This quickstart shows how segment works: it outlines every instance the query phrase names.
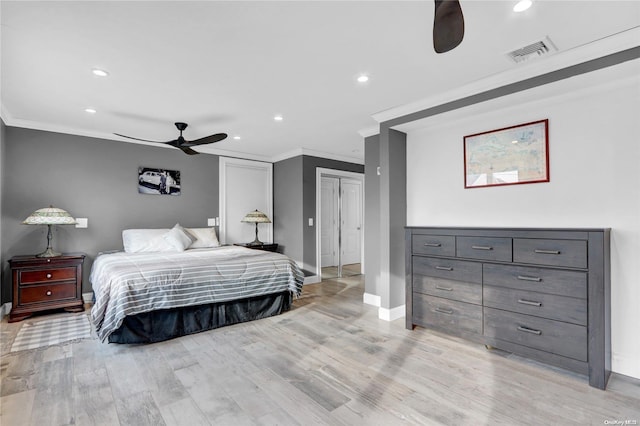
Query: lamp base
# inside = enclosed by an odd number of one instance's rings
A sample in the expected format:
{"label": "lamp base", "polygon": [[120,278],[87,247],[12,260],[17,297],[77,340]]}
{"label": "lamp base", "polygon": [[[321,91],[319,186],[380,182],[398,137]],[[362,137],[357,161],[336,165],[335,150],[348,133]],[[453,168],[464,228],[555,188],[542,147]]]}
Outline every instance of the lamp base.
{"label": "lamp base", "polygon": [[43,252],[35,255],[35,257],[41,258],[45,258],[58,257],[62,255],[63,254],[55,251],[50,247],[49,247]]}
{"label": "lamp base", "polygon": [[249,243],[246,244],[249,246],[260,246],[264,245],[264,243],[260,241],[256,238],[255,240]]}

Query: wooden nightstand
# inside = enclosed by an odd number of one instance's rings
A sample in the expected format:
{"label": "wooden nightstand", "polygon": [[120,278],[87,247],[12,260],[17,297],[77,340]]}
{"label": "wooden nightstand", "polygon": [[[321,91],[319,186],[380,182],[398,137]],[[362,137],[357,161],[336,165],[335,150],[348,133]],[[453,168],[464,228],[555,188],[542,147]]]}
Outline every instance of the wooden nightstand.
{"label": "wooden nightstand", "polygon": [[68,254],[50,258],[40,258],[33,256],[16,256],[9,260],[12,273],[13,289],[12,309],[9,316],[9,322],[20,321],[30,316],[35,312],[61,308],[73,312],[79,312],[84,310],[82,296],[82,266],[85,256],[80,254]]}
{"label": "wooden nightstand", "polygon": [[278,243],[267,243],[260,245],[253,245],[246,243],[235,243],[232,245],[236,246],[240,246],[248,248],[260,250],[273,252],[277,252],[278,247]]}

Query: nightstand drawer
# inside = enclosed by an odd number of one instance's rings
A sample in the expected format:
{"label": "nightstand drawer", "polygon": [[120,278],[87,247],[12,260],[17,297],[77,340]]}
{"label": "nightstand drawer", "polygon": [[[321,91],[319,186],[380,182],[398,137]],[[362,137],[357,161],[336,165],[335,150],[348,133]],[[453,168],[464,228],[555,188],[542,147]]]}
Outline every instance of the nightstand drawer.
{"label": "nightstand drawer", "polygon": [[547,319],[489,308],[484,308],[484,335],[490,337],[504,340],[509,342],[582,361],[587,361],[587,331],[586,327]]}
{"label": "nightstand drawer", "polygon": [[22,289],[20,293],[20,304],[25,305],[37,303],[45,303],[69,299],[73,299],[77,297],[77,289],[75,281],[48,285],[33,285]]}
{"label": "nightstand drawer", "polygon": [[587,268],[587,242],[578,240],[561,240],[539,239],[519,239],[515,238],[513,244],[513,258],[514,262],[554,266],[559,266],[579,268]]}
{"label": "nightstand drawer", "polygon": [[429,235],[412,235],[412,252],[415,254],[437,255],[444,256],[455,256],[455,237],[451,236]]}
{"label": "nightstand drawer", "polygon": [[69,268],[47,269],[28,271],[30,270],[21,271],[20,276],[20,285],[36,284],[48,282],[70,280],[76,280],[76,267],[71,267]]}
{"label": "nightstand drawer", "polygon": [[456,238],[456,256],[464,258],[500,261],[506,261],[510,262],[512,259],[512,238],[474,237],[461,236]]}

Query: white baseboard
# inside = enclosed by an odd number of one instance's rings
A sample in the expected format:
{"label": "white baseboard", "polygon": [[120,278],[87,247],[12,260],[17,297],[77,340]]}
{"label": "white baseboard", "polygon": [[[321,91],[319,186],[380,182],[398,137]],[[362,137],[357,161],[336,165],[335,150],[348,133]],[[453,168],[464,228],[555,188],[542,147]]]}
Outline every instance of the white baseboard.
{"label": "white baseboard", "polygon": [[304,280],[303,285],[317,283],[321,281],[321,277],[317,275],[312,275],[314,276],[308,276],[304,278]]}
{"label": "white baseboard", "polygon": [[8,302],[0,306],[0,321],[7,315],[10,313],[12,307],[12,303],[10,302]]}
{"label": "white baseboard", "polygon": [[93,303],[93,292],[89,292],[87,293],[83,293],[82,295],[83,303],[87,304],[92,303]]}
{"label": "white baseboard", "polygon": [[637,358],[635,359],[631,357],[614,353],[612,353],[612,371],[623,375],[638,379],[640,379],[640,364]]}
{"label": "white baseboard", "polygon": [[378,311],[378,318],[387,321],[393,321],[400,318],[405,317],[406,312],[405,305],[402,305],[397,307],[389,309],[380,307]]}
{"label": "white baseboard", "polygon": [[380,307],[381,303],[381,297],[377,295],[364,292],[363,297],[363,303],[374,306],[379,307]]}

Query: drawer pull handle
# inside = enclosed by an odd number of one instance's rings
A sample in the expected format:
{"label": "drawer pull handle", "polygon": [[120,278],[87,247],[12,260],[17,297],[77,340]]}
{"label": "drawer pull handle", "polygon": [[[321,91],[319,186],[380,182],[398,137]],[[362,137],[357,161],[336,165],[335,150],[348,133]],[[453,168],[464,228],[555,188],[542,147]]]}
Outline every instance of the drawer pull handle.
{"label": "drawer pull handle", "polygon": [[541,331],[523,326],[518,326],[517,330],[523,332],[525,332],[537,335],[541,335],[542,333]]}
{"label": "drawer pull handle", "polygon": [[47,290],[46,293],[47,296],[51,296],[52,295],[52,291],[51,290]]}
{"label": "drawer pull handle", "polygon": [[446,314],[451,315],[453,314],[453,310],[449,309],[447,309],[438,307],[434,310],[437,312]]}
{"label": "drawer pull handle", "polygon": [[542,303],[540,302],[530,301],[522,299],[518,299],[518,303],[526,305],[541,307],[542,305]]}
{"label": "drawer pull handle", "polygon": [[51,273],[47,273],[46,276],[47,280],[48,279],[52,278],[52,274]]}
{"label": "drawer pull handle", "polygon": [[534,252],[540,254],[549,254],[558,255],[562,253],[558,250],[549,250],[539,249],[535,249]]}
{"label": "drawer pull handle", "polygon": [[493,250],[493,247],[489,246],[476,246],[474,245],[470,247],[475,250]]}
{"label": "drawer pull handle", "polygon": [[436,265],[435,269],[440,270],[449,271],[453,271],[453,267],[437,266]]}
{"label": "drawer pull handle", "polygon": [[540,282],[543,280],[539,277],[535,277],[523,276],[518,275],[517,278],[519,280],[529,281]]}
{"label": "drawer pull handle", "polygon": [[441,247],[441,244],[439,243],[425,243],[424,246],[431,247]]}
{"label": "drawer pull handle", "polygon": [[436,285],[435,288],[438,290],[449,291],[453,291],[453,288],[438,286],[440,285]]}

